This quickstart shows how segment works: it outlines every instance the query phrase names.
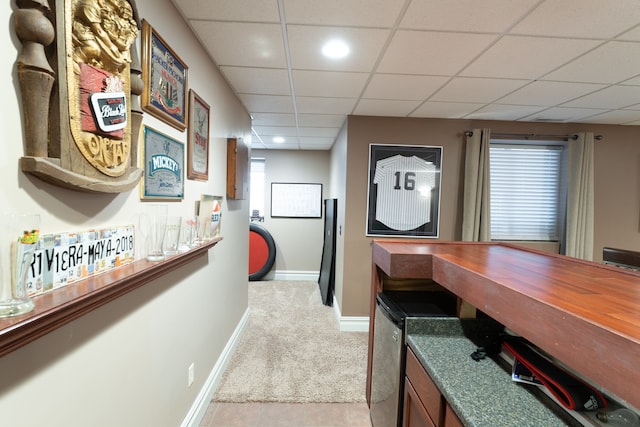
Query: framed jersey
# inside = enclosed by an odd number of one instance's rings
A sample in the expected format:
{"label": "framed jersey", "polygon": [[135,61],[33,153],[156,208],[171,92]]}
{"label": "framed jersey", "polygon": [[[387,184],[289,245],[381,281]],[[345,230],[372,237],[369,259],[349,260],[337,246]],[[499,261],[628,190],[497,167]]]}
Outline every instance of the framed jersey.
{"label": "framed jersey", "polygon": [[442,147],[411,145],[391,145],[369,144],[369,173],[366,236],[392,236],[437,238],[439,228],[440,192],[442,153]]}

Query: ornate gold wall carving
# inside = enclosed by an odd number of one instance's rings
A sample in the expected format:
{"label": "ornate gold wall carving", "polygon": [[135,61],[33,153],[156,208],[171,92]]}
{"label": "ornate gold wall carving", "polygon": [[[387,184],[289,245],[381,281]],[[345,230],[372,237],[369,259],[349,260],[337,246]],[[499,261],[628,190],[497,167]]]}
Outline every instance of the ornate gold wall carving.
{"label": "ornate gold wall carving", "polygon": [[16,62],[22,98],[25,142],[25,155],[21,160],[22,170],[54,184],[83,191],[115,193],[130,190],[136,186],[141,176],[141,171],[137,166],[137,151],[139,131],[143,114],[138,100],[143,90],[140,62],[134,43],[140,31],[140,24],[134,0],[16,0],[17,9],[14,14],[15,32],[22,44],[22,49]]}

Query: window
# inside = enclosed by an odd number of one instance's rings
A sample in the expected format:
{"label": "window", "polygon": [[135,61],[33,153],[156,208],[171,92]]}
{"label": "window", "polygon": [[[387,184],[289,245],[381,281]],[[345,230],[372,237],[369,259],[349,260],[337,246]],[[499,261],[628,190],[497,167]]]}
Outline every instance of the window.
{"label": "window", "polygon": [[265,158],[251,158],[250,181],[250,201],[251,221],[264,221],[265,203]]}
{"label": "window", "polygon": [[565,143],[560,143],[505,141],[492,141],[490,147],[490,183],[491,235],[494,240],[559,241],[562,234],[566,202],[566,168]]}

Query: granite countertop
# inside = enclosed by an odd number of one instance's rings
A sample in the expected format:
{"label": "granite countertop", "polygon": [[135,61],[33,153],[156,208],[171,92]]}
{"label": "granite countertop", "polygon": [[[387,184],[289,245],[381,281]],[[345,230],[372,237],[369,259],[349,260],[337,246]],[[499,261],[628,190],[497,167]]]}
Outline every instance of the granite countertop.
{"label": "granite countertop", "polygon": [[492,338],[500,332],[500,326],[491,321],[463,320],[456,318],[406,318],[406,341],[443,395],[465,426],[474,427],[547,427],[581,425],[567,415],[562,416],[533,394],[531,388],[536,386],[527,386],[513,382],[509,373],[490,357],[476,362],[469,356],[481,345],[488,345]]}

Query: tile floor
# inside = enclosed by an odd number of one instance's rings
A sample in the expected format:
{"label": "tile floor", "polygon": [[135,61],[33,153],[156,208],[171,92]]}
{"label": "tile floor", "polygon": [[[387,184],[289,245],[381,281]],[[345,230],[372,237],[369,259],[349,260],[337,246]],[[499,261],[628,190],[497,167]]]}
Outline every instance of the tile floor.
{"label": "tile floor", "polygon": [[231,403],[211,402],[201,422],[200,427],[371,427],[369,412],[366,403],[309,403],[305,404],[291,403]]}

